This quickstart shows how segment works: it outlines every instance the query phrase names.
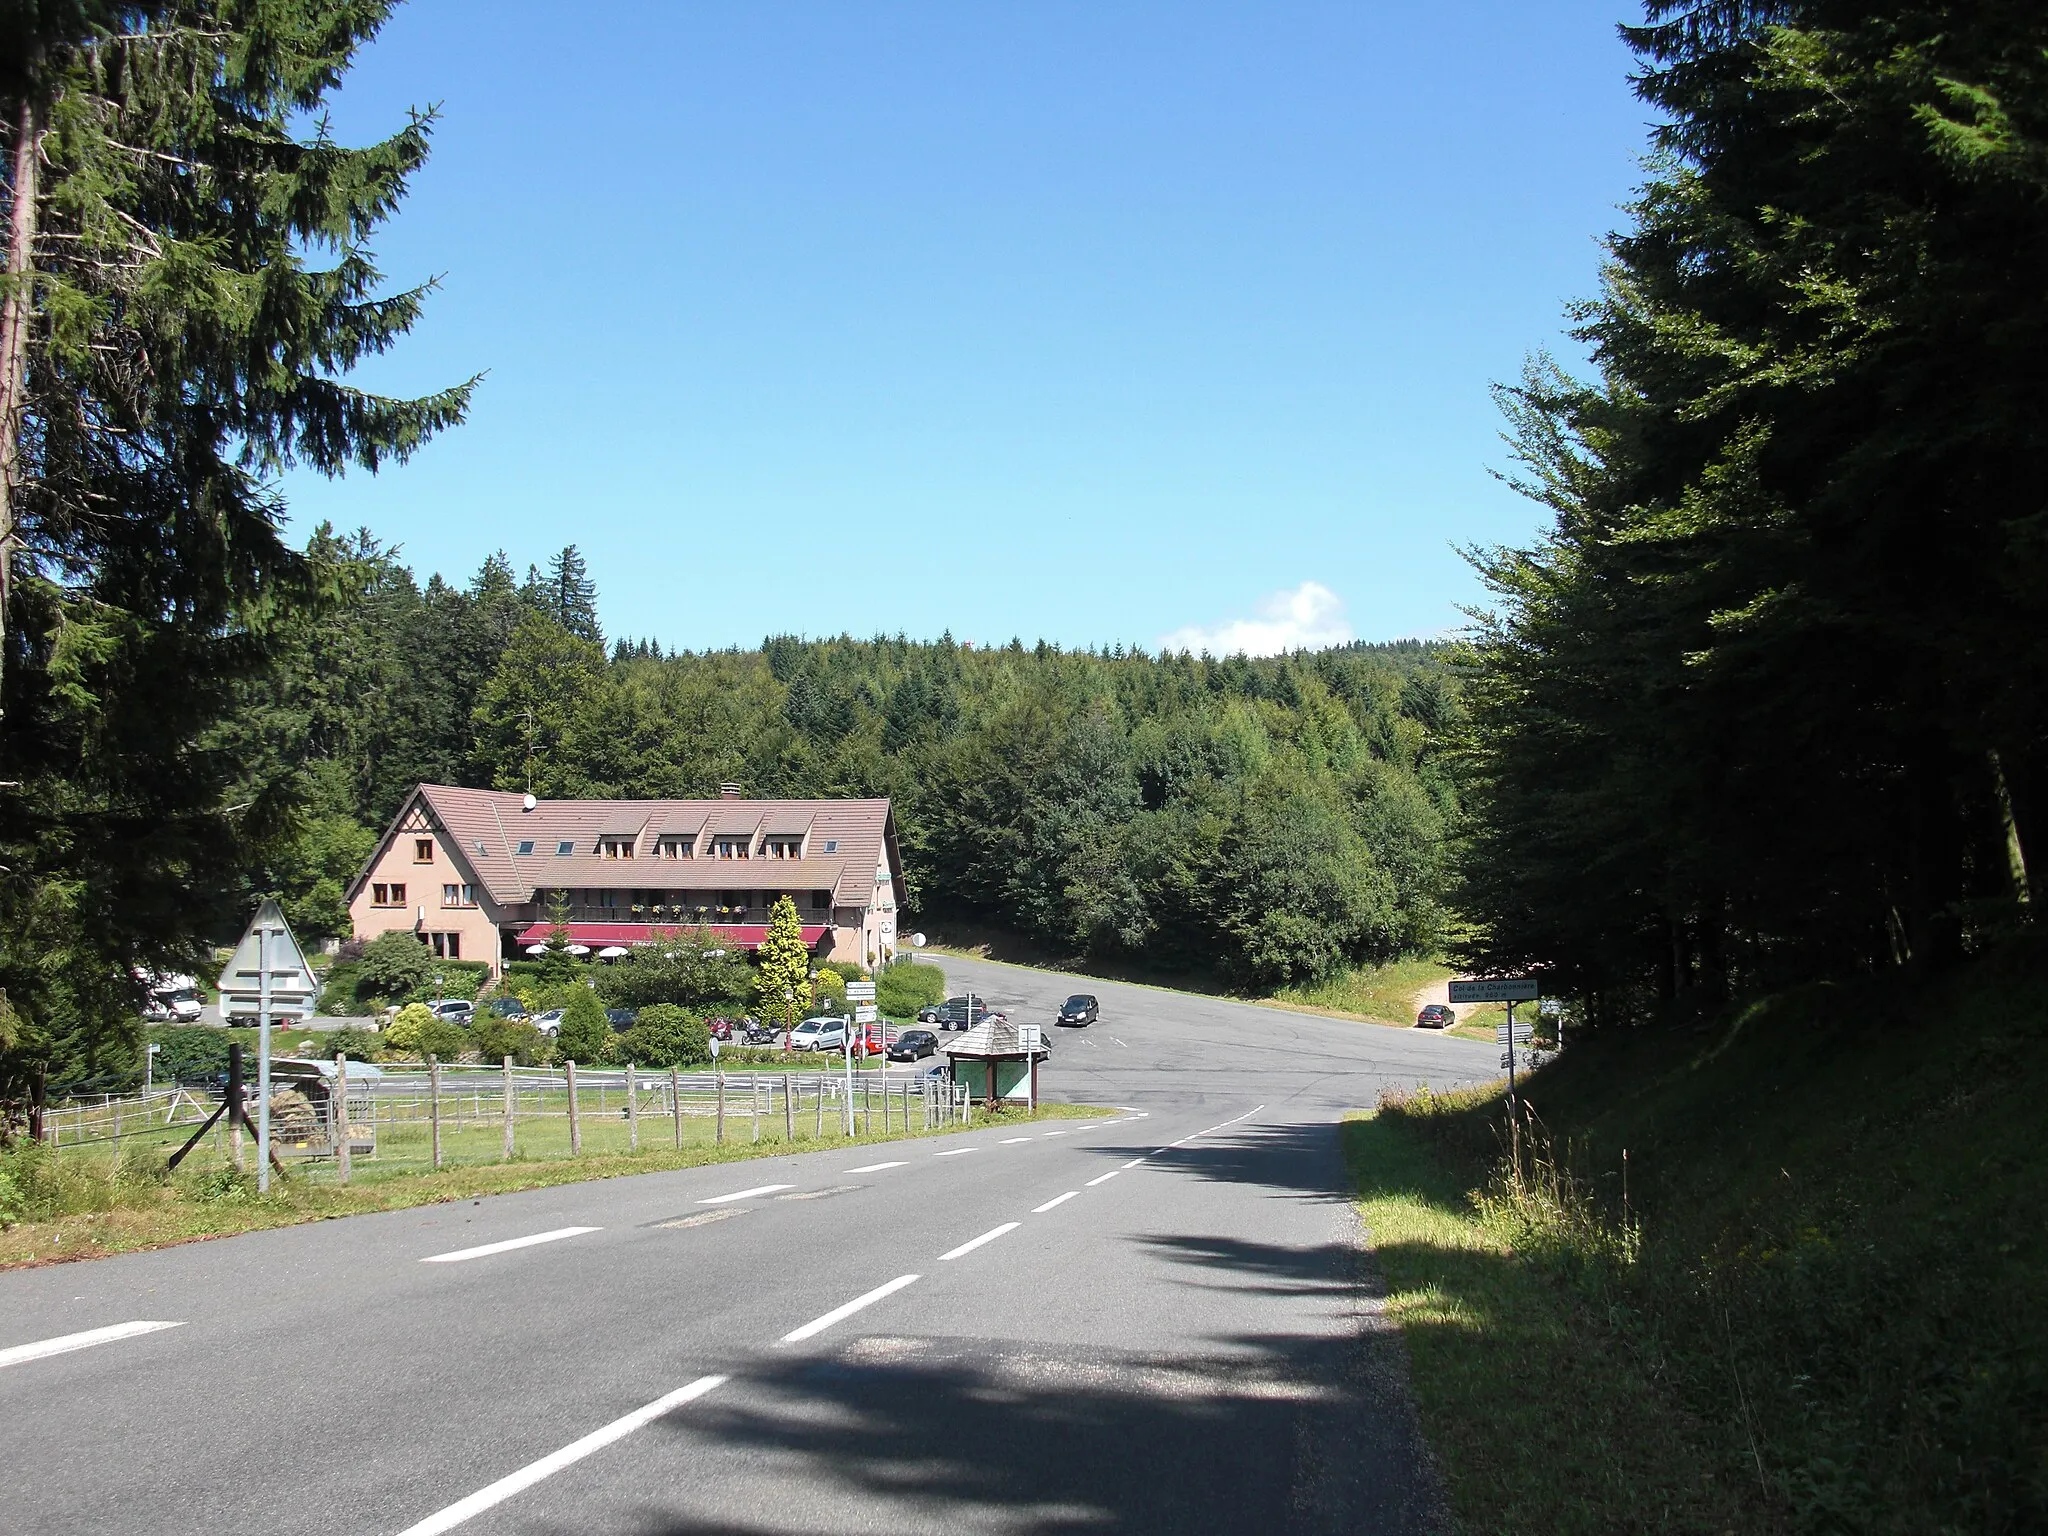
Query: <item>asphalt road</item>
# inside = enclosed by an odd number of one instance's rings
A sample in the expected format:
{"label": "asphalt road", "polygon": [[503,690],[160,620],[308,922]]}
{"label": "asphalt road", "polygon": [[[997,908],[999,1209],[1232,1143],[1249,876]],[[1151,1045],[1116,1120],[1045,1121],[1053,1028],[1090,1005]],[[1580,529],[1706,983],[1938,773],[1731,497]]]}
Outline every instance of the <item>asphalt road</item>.
{"label": "asphalt road", "polygon": [[[24,1531],[533,1533],[1419,1531],[1434,1529],[1433,1498],[1389,1343],[1373,1318],[1333,1123],[1393,1081],[1449,1084],[1489,1073],[1495,1052],[1470,1042],[1102,983],[1083,983],[1103,1000],[1101,1023],[1057,1035],[1048,1094],[1129,1108],[1116,1116],[663,1173],[288,1229],[140,1255],[0,1274],[0,1527]],[[949,976],[1033,1018],[1076,989],[1067,977],[949,960]],[[30,1346],[137,1322],[176,1324],[46,1355]]]}

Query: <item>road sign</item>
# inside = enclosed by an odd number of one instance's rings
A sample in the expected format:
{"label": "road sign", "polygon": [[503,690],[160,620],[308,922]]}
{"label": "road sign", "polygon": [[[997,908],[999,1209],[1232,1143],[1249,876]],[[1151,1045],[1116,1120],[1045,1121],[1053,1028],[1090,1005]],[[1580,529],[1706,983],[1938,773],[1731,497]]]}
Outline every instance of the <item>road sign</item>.
{"label": "road sign", "polygon": [[1035,1024],[1021,1024],[1018,1028],[1018,1032],[1020,1049],[1027,1053],[1034,1052],[1042,1048],[1042,1026]]}
{"label": "road sign", "polygon": [[854,1022],[858,1024],[870,1024],[876,1022],[878,1018],[877,1006],[872,1003],[857,1003],[854,1007]]}
{"label": "road sign", "polygon": [[1454,980],[1449,983],[1448,1002],[1453,1003],[1487,1003],[1536,1000],[1540,995],[1540,985],[1534,978],[1504,978],[1480,980]]}
{"label": "road sign", "polygon": [[[1513,1027],[1512,1038],[1514,1043],[1525,1043],[1533,1038],[1532,1026],[1519,1023]],[[1496,1043],[1508,1043],[1510,1039],[1509,1026],[1501,1025],[1496,1028]]]}
{"label": "road sign", "polygon": [[1561,1016],[1564,1010],[1563,1000],[1556,998],[1544,998],[1539,1003],[1539,1014],[1546,1017],[1554,1017]]}
{"label": "road sign", "polygon": [[1500,1061],[1500,1067],[1504,1070],[1511,1070],[1514,1064],[1514,1058],[1512,1052],[1502,1054]]}
{"label": "road sign", "polygon": [[268,973],[267,1003],[272,1018],[311,1016],[320,987],[275,900],[263,902],[218,979],[223,1017],[256,1013],[265,1000],[264,975]]}
{"label": "road sign", "polygon": [[849,1002],[871,1002],[876,999],[876,982],[852,980],[846,983],[845,991]]}

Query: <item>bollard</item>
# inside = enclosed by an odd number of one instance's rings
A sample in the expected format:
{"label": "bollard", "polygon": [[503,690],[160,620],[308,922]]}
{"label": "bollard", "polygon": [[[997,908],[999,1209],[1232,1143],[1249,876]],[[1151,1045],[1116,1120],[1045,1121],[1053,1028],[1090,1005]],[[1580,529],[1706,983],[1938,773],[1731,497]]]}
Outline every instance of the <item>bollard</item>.
{"label": "bollard", "polygon": [[[682,1145],[682,1113],[680,1099],[678,1070],[672,1066],[670,1070],[670,1080],[672,1111],[674,1128],[674,1145],[679,1151]],[[719,1133],[722,1141],[723,1121],[723,1096],[721,1079],[719,1114]]]}
{"label": "bollard", "polygon": [[639,1112],[636,1067],[629,1062],[626,1071],[627,1115],[629,1130],[629,1151],[637,1153],[639,1145]]}
{"label": "bollard", "polygon": [[428,1057],[430,1092],[431,1155],[433,1168],[439,1170],[442,1166],[441,1117],[441,1088],[440,1067],[437,1056],[430,1053]]}
{"label": "bollard", "polygon": [[568,1099],[568,1116],[570,1151],[572,1156],[581,1154],[581,1141],[576,1068],[576,1062],[570,1058],[566,1063],[566,1076]]}
{"label": "bollard", "polygon": [[513,1074],[513,1059],[509,1054],[503,1057],[502,1069],[503,1097],[503,1158],[510,1161],[515,1155],[515,1094]]}
{"label": "bollard", "polygon": [[351,1181],[351,1159],[350,1136],[347,1114],[347,1070],[345,1054],[337,1053],[335,1058],[336,1076],[330,1124],[334,1140],[337,1176],[340,1184],[345,1186]]}

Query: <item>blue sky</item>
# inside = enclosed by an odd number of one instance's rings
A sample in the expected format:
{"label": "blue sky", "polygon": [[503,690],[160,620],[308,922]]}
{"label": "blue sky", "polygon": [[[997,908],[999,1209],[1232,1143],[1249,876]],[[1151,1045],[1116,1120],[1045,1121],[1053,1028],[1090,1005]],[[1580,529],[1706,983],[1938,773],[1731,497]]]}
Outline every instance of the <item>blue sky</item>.
{"label": "blue sky", "polygon": [[520,570],[573,541],[589,559],[607,631],[702,649],[794,632],[1229,646],[1443,633],[1480,593],[1452,546],[1524,539],[1538,517],[1487,473],[1504,465],[1488,388],[1541,346],[1570,357],[1562,306],[1593,289],[1602,236],[1636,180],[1648,113],[1629,95],[1616,0],[1410,6],[1290,3],[555,3],[419,0],[400,10],[336,98],[335,131],[357,142],[390,130],[412,103],[441,105],[434,158],[375,250],[394,283],[444,275],[425,321],[397,352],[356,375],[369,388],[414,392],[485,371],[469,423],[383,475],[286,481],[299,533],[322,518],[396,542],[417,571],[463,579],[500,546]]}

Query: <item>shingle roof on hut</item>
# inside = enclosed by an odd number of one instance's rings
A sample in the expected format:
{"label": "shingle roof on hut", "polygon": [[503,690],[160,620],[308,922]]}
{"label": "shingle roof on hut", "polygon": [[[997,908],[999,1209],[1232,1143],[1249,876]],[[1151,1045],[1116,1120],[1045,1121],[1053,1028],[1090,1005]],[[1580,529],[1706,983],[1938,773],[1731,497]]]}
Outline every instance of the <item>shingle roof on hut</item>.
{"label": "shingle roof on hut", "polygon": [[[951,1057],[982,1059],[1023,1059],[1026,1054],[1020,1041],[1019,1026],[1009,1020],[989,1017],[956,1040],[942,1042],[941,1051]],[[1048,1058],[1051,1051],[1044,1045],[1042,1033],[1040,1043],[1033,1054],[1040,1059]]]}

